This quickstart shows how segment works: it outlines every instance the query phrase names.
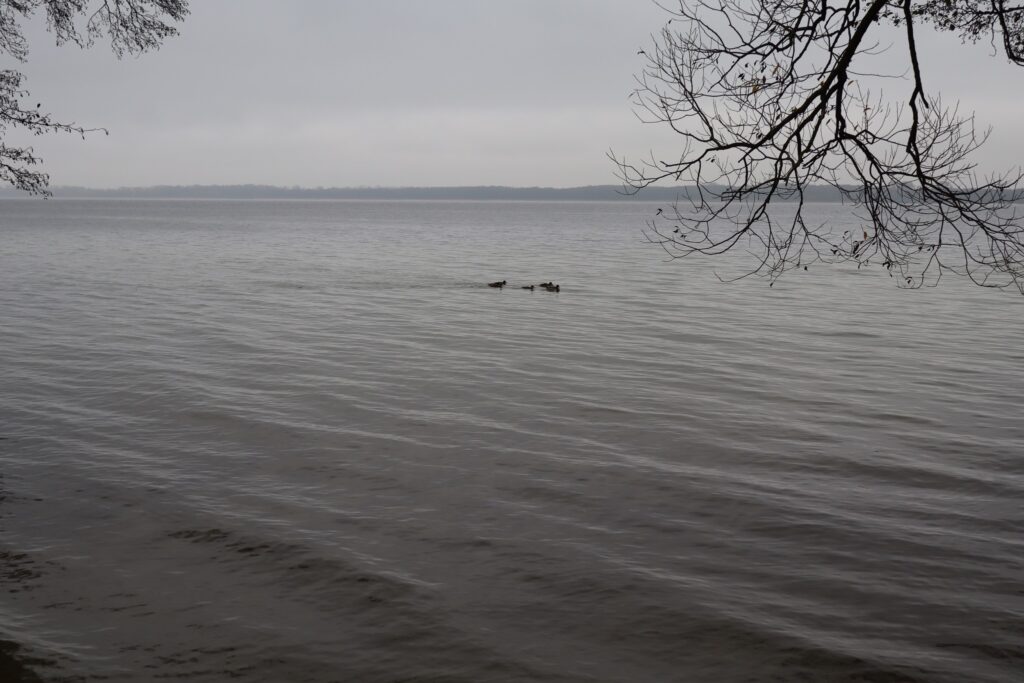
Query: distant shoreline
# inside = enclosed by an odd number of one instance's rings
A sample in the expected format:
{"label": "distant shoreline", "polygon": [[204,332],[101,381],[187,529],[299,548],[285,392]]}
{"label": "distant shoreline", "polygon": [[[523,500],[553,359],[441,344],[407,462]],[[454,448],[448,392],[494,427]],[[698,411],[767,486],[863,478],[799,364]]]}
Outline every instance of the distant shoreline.
{"label": "distant shoreline", "polygon": [[[619,185],[598,185],[566,188],[493,186],[427,187],[314,188],[282,187],[263,185],[192,185],[188,186],[160,186],[101,189],[71,186],[58,186],[50,188],[55,199],[145,199],[298,200],[322,199],[353,200],[532,201],[653,201],[668,202],[685,198],[694,188],[685,186],[665,187],[649,187],[636,194],[625,194]],[[805,201],[820,202],[839,202],[839,193],[828,186],[807,188]],[[6,187],[0,190],[0,199],[24,199],[30,196]]]}

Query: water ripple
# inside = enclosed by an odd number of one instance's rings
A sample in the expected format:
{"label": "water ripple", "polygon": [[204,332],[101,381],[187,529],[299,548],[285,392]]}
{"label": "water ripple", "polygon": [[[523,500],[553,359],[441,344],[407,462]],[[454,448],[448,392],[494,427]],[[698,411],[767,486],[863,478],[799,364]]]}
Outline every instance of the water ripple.
{"label": "water ripple", "polygon": [[[0,227],[0,572],[10,592],[0,612],[0,674],[13,681],[59,680],[518,681],[1016,681],[1024,665],[1024,546],[1023,301],[950,283],[939,290],[899,292],[882,275],[813,269],[768,288],[761,282],[719,286],[706,262],[665,262],[638,237],[648,205],[317,202],[6,202]],[[520,290],[518,284],[554,279],[564,286],[558,294]],[[843,224],[842,207],[821,206],[821,219]],[[498,277],[512,283],[504,292],[484,286]]]}

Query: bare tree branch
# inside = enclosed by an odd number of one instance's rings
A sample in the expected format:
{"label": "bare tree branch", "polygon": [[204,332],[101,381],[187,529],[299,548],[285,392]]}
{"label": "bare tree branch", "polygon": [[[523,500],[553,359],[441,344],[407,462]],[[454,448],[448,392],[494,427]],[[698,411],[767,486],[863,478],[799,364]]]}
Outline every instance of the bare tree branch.
{"label": "bare tree branch", "polygon": [[[640,120],[670,127],[683,141],[679,155],[667,160],[653,157],[638,163],[615,157],[621,180],[634,192],[659,181],[689,181],[695,185],[688,197],[649,221],[647,236],[677,259],[697,254],[715,256],[740,247],[752,253],[753,263],[739,277],[762,275],[773,281],[787,271],[817,263],[881,264],[904,287],[934,286],[947,271],[960,274],[983,286],[1024,288],[1024,234],[1018,214],[1020,171],[981,178],[970,158],[988,136],[976,130],[973,119],[926,92],[914,29],[923,22],[973,41],[986,34],[1001,41],[1008,59],[1019,64],[1024,56],[1024,9],[995,0],[698,0],[681,2],[646,54],[647,66],[638,77],[633,99]],[[888,101],[868,86],[883,75],[865,71],[879,47],[872,37],[883,23],[903,28],[911,86],[904,100]],[[840,233],[832,226],[809,223],[805,211],[809,187],[829,185],[854,207],[863,227]]]}
{"label": "bare tree branch", "polygon": [[[96,2],[89,0],[0,0],[0,50],[21,63],[28,59],[28,46],[21,23],[40,12],[44,12],[48,28],[56,37],[58,44],[72,43],[82,48],[92,46],[97,39],[108,38],[115,55],[136,54],[157,48],[164,39],[178,33],[173,23],[182,21],[188,13],[188,0],[103,0]],[[107,132],[102,128],[86,128],[73,123],[58,122],[41,110],[41,104],[31,105],[21,72],[3,69],[0,73],[0,180],[32,194],[48,195],[48,175],[37,169],[41,161],[30,147],[11,147],[2,143],[8,131],[21,128],[35,135],[57,132],[84,135],[90,132]]]}

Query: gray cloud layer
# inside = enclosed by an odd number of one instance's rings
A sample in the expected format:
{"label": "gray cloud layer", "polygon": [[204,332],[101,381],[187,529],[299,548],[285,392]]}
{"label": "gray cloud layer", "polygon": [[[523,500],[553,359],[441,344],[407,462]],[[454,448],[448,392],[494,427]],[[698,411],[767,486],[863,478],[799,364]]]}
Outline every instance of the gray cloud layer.
{"label": "gray cloud layer", "polygon": [[[33,49],[25,69],[34,98],[63,119],[109,128],[111,136],[35,138],[55,183],[97,186],[247,182],[305,186],[535,184],[561,186],[613,182],[612,167],[604,156],[609,147],[633,154],[672,148],[673,138],[666,131],[637,123],[626,100],[641,62],[636,52],[663,23],[662,10],[647,0],[458,0],[357,2],[353,0],[196,0],[181,35],[158,52],[119,62],[100,46],[86,52],[68,47],[58,49],[39,24],[30,28]],[[1024,73],[990,57],[987,45],[962,47],[953,38],[925,38],[928,83],[960,98],[998,131],[979,161],[992,168],[1021,163],[1024,148],[1018,125],[1024,113],[1020,91]]]}

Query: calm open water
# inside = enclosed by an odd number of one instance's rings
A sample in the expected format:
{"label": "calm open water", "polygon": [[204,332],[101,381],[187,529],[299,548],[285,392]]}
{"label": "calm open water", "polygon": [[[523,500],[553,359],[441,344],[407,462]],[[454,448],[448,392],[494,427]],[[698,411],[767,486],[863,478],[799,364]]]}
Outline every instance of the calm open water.
{"label": "calm open water", "polygon": [[[883,272],[816,267],[779,281],[720,285],[707,264],[669,261],[638,232],[655,205],[635,203],[490,203],[25,201],[0,201],[0,679],[3,683],[49,681],[480,682],[484,681],[1010,683],[1024,678],[1024,297],[946,282],[938,289],[901,292]],[[522,291],[517,285],[554,279],[560,294]],[[850,223],[842,206],[820,205],[821,219]],[[507,278],[504,292],[482,284]]]}

